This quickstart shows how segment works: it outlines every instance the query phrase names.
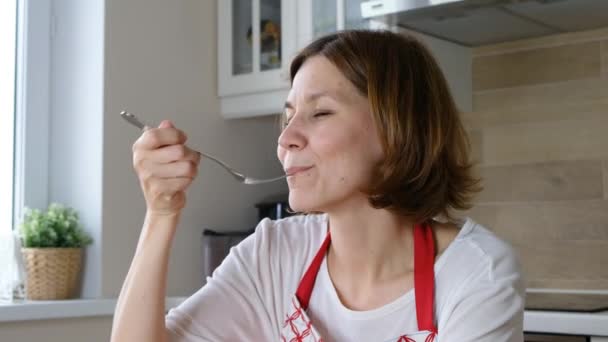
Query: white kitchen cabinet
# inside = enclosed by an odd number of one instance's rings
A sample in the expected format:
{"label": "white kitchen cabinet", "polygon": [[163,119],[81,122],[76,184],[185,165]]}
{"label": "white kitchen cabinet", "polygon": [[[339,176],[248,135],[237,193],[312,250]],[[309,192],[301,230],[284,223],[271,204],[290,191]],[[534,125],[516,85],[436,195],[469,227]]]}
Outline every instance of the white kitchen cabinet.
{"label": "white kitchen cabinet", "polygon": [[[364,0],[218,0],[218,92],[222,116],[227,119],[263,116],[282,112],[289,89],[289,66],[292,59],[299,50],[315,39],[326,34],[344,29],[367,29],[386,28],[384,23],[363,19],[361,15],[361,4]],[[471,65],[470,49],[429,37],[421,36],[427,42],[442,66],[459,107],[464,110],[471,110]],[[273,41],[267,25],[270,21],[278,29],[279,37]]]}
{"label": "white kitchen cabinet", "polygon": [[[289,64],[297,51],[316,38],[328,33],[347,28],[366,28],[368,20],[362,20],[360,6],[361,0],[218,0],[218,92],[222,114],[226,118],[245,118],[278,113],[282,111],[289,87]],[[273,27],[278,31],[279,39],[272,35]]]}
{"label": "white kitchen cabinet", "polygon": [[222,114],[227,118],[245,117],[276,113],[281,110],[289,84],[287,70],[290,60],[296,49],[296,17],[295,0],[218,0],[218,93],[221,103]]}

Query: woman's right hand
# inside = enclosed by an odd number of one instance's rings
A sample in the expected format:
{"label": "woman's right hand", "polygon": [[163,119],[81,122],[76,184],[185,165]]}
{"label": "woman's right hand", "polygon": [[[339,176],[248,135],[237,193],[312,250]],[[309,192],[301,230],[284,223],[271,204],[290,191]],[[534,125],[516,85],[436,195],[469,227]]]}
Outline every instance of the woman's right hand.
{"label": "woman's right hand", "polygon": [[184,207],[186,202],[185,192],[198,173],[198,167],[201,158],[199,153],[189,148],[185,144],[187,137],[184,132],[174,127],[170,121],[165,120],[156,128],[147,128],[133,145],[133,166],[140,181],[149,214],[171,215],[179,214]]}

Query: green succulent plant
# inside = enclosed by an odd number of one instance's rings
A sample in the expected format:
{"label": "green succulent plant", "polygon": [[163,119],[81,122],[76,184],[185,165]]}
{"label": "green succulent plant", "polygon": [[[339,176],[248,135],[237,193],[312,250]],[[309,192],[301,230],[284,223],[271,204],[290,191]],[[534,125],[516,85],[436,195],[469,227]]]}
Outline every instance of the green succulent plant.
{"label": "green succulent plant", "polygon": [[30,248],[78,248],[83,247],[92,243],[92,239],[83,229],[80,223],[78,213],[73,209],[57,203],[51,203],[45,212],[35,209],[26,208],[23,221],[20,227],[21,236],[23,247]]}

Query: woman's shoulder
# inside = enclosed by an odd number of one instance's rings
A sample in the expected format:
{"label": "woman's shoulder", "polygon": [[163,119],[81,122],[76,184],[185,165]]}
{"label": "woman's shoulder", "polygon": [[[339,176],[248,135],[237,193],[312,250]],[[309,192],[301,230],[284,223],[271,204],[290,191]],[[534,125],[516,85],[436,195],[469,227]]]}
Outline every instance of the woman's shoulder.
{"label": "woman's shoulder", "polygon": [[471,255],[472,258],[478,259],[489,272],[491,278],[520,271],[519,262],[517,255],[511,244],[486,227],[476,222],[470,218],[467,218],[462,226],[461,231],[454,240],[461,244],[461,251]]}
{"label": "woman's shoulder", "polygon": [[268,257],[272,260],[288,261],[292,265],[304,264],[313,257],[327,235],[327,216],[324,214],[309,214],[305,215],[297,215],[282,219],[277,220],[265,219],[261,220],[257,227],[255,232],[251,238],[257,242],[250,244],[254,249],[253,245],[264,246],[263,250],[267,253],[269,253]]}
{"label": "woman's shoulder", "polygon": [[[473,331],[478,335],[493,336],[504,335],[521,329],[525,294],[525,284],[516,252],[512,246],[489,229],[468,218],[463,224],[457,236],[436,264],[436,293],[439,330],[452,335],[469,334]],[[502,340],[500,337],[492,340]],[[478,326],[472,326],[471,322]]]}
{"label": "woman's shoulder", "polygon": [[260,221],[256,229],[256,233],[262,234],[267,238],[282,244],[286,243],[291,245],[295,244],[302,245],[313,245],[318,248],[327,234],[327,215],[323,214],[302,214],[276,220],[272,220],[267,218]]}
{"label": "woman's shoulder", "polygon": [[501,238],[489,229],[469,218],[461,221],[461,228],[456,237],[436,262],[437,288],[446,298],[471,288],[490,286],[522,286],[523,281],[519,259],[513,247],[508,242]]}
{"label": "woman's shoulder", "polygon": [[271,281],[279,288],[286,292],[289,297],[294,293],[301,276],[321,245],[327,234],[327,215],[297,215],[279,220],[264,219],[259,222],[254,233],[237,246],[237,254],[245,255],[251,268],[262,269],[268,269],[266,280]]}

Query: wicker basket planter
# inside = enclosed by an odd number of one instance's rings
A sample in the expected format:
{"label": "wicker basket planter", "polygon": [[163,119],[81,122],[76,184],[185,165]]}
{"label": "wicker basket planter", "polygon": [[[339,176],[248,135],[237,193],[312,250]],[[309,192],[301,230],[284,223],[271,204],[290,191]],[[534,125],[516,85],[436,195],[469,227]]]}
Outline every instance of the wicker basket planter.
{"label": "wicker basket planter", "polygon": [[54,300],[74,298],[77,295],[82,262],[82,248],[22,248],[22,252],[27,272],[26,285],[26,298],[32,300]]}

